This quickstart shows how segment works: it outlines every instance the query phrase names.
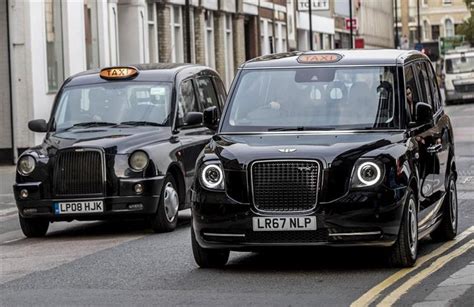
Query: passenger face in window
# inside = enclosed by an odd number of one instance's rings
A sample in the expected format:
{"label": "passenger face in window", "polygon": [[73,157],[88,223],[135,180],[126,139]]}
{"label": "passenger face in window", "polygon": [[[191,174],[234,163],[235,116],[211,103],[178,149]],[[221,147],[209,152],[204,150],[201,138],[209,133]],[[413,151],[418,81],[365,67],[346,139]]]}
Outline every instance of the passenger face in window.
{"label": "passenger face in window", "polygon": [[411,117],[412,115],[412,121],[413,119],[414,111],[413,92],[411,87],[409,86],[407,86],[406,89],[406,97],[410,113]]}

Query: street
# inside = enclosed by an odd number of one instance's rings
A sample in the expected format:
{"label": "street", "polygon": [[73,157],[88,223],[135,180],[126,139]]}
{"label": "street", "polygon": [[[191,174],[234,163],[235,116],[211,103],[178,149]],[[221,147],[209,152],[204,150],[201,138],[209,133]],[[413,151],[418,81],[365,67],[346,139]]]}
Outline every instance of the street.
{"label": "street", "polygon": [[[266,305],[363,306],[367,305],[472,306],[474,299],[474,193],[474,103],[445,107],[454,126],[458,175],[459,224],[457,240],[438,244],[427,237],[421,241],[418,261],[415,268],[403,269],[388,268],[382,250],[371,248],[322,248],[274,249],[260,253],[232,253],[228,265],[222,269],[199,269],[193,259],[190,240],[190,210],[180,212],[178,228],[172,233],[155,234],[145,229],[140,221],[114,222],[77,222],[52,224],[45,239],[27,239],[22,235],[13,201],[8,195],[0,195],[0,306],[25,305]],[[13,184],[0,181],[5,186]]]}

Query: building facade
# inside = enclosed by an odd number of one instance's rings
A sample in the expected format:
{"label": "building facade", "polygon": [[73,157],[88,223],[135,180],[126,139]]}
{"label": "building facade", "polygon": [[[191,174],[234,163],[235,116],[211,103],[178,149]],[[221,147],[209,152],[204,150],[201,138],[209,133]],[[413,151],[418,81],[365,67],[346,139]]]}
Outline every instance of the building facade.
{"label": "building facade", "polygon": [[398,28],[399,38],[399,47],[403,49],[413,49],[418,41],[418,24],[420,25],[420,42],[425,43],[436,42],[442,37],[451,37],[457,34],[456,27],[461,24],[470,17],[470,13],[467,8],[464,0],[420,0],[419,5],[420,19],[418,23],[418,4],[417,0],[396,0],[397,17],[398,16],[395,26]]}

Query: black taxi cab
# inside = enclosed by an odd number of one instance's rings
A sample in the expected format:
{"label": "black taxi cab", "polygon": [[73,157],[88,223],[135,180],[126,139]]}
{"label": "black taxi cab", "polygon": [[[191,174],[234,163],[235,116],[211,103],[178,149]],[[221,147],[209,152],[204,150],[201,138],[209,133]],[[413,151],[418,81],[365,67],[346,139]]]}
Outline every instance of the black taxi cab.
{"label": "black taxi cab", "polygon": [[17,166],[16,182],[13,187],[22,231],[28,237],[45,236],[50,222],[59,221],[108,219],[118,217],[143,217],[155,231],[171,231],[177,226],[178,210],[190,207],[190,187],[193,181],[196,159],[212,135],[212,131],[203,125],[203,110],[211,107],[219,113],[225,101],[226,93],[219,75],[213,70],[203,66],[187,64],[146,64],[124,67],[113,67],[80,73],[67,79],[56,96],[49,121],[35,120],[29,122],[29,130],[46,133],[41,145],[28,149],[20,156]]}
{"label": "black taxi cab", "polygon": [[449,117],[445,113],[432,65],[426,56],[416,51],[388,50],[339,50],[333,51],[296,52],[259,57],[241,65],[232,87],[218,127],[217,110],[207,110],[204,115],[205,125],[217,131],[197,161],[197,174],[193,189],[192,222],[192,247],[196,263],[203,267],[222,266],[228,261],[229,251],[245,251],[274,246],[299,246],[314,245],[347,246],[361,245],[382,247],[390,263],[397,266],[412,266],[417,258],[418,240],[428,235],[441,240],[453,239],[457,231],[456,167],[454,155],[453,132]]}

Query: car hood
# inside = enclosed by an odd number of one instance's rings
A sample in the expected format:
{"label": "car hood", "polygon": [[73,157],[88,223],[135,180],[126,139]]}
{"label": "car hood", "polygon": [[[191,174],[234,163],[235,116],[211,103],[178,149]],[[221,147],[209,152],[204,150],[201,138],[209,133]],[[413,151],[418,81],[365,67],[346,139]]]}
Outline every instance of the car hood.
{"label": "car hood", "polygon": [[107,154],[115,154],[126,153],[152,143],[163,141],[171,137],[171,132],[169,127],[143,127],[121,128],[111,128],[97,128],[77,129],[66,131],[52,133],[44,141],[45,149],[49,154],[53,154],[57,150],[73,147],[86,147],[103,148]]}
{"label": "car hood", "polygon": [[272,134],[232,135],[216,135],[213,139],[213,150],[225,164],[225,168],[230,168],[241,169],[242,165],[247,165],[255,160],[268,159],[286,159],[290,158],[301,159],[317,159],[327,166],[337,160],[343,161],[356,159],[370,151],[385,146],[402,141],[404,137],[403,132],[396,131],[394,132],[365,132],[344,132],[340,133],[332,132],[321,132],[296,134],[282,134],[278,133]]}

